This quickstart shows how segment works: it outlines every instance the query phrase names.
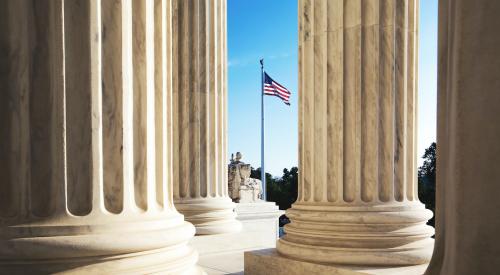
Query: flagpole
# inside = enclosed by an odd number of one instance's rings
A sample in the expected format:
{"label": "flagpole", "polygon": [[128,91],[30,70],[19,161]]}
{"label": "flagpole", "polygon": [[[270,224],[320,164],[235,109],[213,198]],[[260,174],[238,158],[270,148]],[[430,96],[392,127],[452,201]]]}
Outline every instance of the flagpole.
{"label": "flagpole", "polygon": [[262,195],[262,199],[267,202],[266,182],[264,160],[264,59],[260,59],[261,69],[261,178],[263,191]]}

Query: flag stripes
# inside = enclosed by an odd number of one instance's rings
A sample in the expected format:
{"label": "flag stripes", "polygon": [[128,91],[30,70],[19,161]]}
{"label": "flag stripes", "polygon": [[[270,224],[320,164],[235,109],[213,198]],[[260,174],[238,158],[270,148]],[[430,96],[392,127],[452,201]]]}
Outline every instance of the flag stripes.
{"label": "flag stripes", "polygon": [[267,95],[275,96],[283,100],[285,104],[290,105],[289,99],[290,99],[291,92],[283,86],[280,84],[276,82],[266,73],[264,73],[265,77],[264,84],[264,94]]}

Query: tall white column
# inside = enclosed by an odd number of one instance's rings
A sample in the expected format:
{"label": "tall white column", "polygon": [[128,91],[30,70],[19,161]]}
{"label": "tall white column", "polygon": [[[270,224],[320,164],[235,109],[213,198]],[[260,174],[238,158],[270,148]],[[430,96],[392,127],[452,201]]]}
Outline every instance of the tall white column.
{"label": "tall white column", "polygon": [[276,243],[279,253],[296,259],[313,262],[361,265],[414,265],[429,262],[432,253],[434,229],[425,224],[432,215],[417,198],[417,183],[416,142],[417,96],[418,0],[299,0],[299,9],[299,198],[286,213],[292,222],[285,227],[286,235]]}
{"label": "tall white column", "polygon": [[498,27],[500,23],[500,2],[492,0],[465,1],[461,0],[443,0],[439,2],[438,98],[436,224],[436,244],[434,254],[426,274],[454,274],[458,275],[475,274],[498,274],[500,269],[498,258],[500,254],[500,201],[498,197],[500,193],[500,67],[500,39]]}
{"label": "tall white column", "polygon": [[213,234],[240,231],[241,225],[235,218],[234,204],[228,195],[227,170],[227,45],[226,28],[226,0],[173,0],[174,6],[174,65],[175,69],[173,78],[174,92],[173,100],[174,108],[174,196],[176,208],[185,215],[186,219],[195,225],[197,234]]}
{"label": "tall white column", "polygon": [[172,195],[172,158],[171,11],[170,0],[127,1],[89,1],[51,0],[35,1],[19,0],[0,3],[0,182],[0,274],[38,274],[68,272],[123,274],[168,273],[179,274],[200,272],[195,266],[197,255],[187,244],[196,230],[174,209]]}

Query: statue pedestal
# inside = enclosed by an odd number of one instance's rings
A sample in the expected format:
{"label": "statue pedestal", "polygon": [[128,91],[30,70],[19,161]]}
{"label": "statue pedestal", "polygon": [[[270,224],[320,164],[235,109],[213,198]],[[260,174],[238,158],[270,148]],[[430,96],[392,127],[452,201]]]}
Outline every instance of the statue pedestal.
{"label": "statue pedestal", "polygon": [[196,236],[191,240],[190,245],[198,251],[200,256],[199,265],[206,270],[222,270],[228,272],[238,272],[243,270],[243,256],[245,251],[256,250],[275,247],[279,232],[279,217],[285,213],[273,202],[266,202],[265,201],[252,203],[237,203],[235,210],[237,214],[237,218],[242,224],[242,230],[237,233],[232,233],[213,235],[204,235]]}
{"label": "statue pedestal", "polygon": [[[237,202],[241,204],[245,204],[260,203],[260,197],[262,193],[262,189],[260,188],[261,182],[260,180],[252,179],[247,179],[246,182],[252,182],[254,186],[250,185],[241,185],[239,189]],[[258,185],[259,187],[257,188],[254,187]]]}

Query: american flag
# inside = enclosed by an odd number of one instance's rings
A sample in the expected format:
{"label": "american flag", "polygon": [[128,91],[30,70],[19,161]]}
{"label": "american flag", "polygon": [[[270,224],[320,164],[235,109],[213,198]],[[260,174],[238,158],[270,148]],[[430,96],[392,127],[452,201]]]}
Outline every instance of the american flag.
{"label": "american flag", "polygon": [[290,105],[289,99],[291,94],[289,90],[275,81],[266,73],[264,73],[265,77],[264,82],[264,93],[265,95],[269,95],[276,96],[283,100],[285,104]]}

